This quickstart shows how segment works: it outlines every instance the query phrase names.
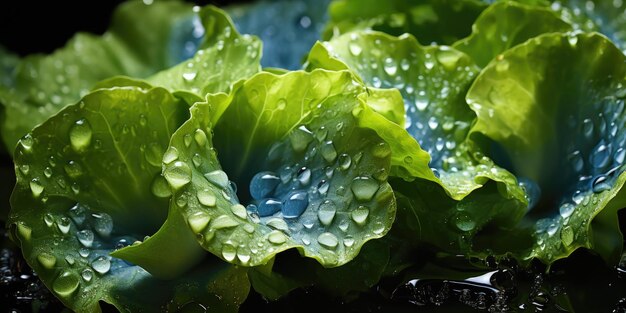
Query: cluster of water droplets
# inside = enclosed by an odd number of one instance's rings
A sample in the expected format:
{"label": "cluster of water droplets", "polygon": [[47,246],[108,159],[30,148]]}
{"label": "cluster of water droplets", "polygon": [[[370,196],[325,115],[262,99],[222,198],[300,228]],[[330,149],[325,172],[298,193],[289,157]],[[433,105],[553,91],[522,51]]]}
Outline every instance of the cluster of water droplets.
{"label": "cluster of water droplets", "polygon": [[[44,213],[41,222],[45,227],[35,227],[36,230],[23,223],[18,224],[18,232],[23,240],[29,241],[34,236],[33,232],[44,229],[47,234],[53,234],[50,245],[39,249],[41,251],[35,255],[36,260],[44,271],[58,271],[57,276],[52,283],[52,290],[61,297],[70,297],[80,289],[82,293],[92,292],[94,288],[98,288],[96,281],[104,276],[117,271],[126,269],[134,265],[108,255],[114,250],[119,249],[137,242],[137,239],[131,236],[119,236],[114,233],[114,225],[112,217],[106,213],[94,211],[85,205],[78,203],[63,213]],[[56,253],[57,249],[64,253]]]}
{"label": "cluster of water droplets", "polygon": [[[564,166],[564,173],[574,173],[570,176],[573,180],[564,193],[558,209],[558,215],[539,220],[536,225],[539,247],[541,251],[551,248],[569,247],[581,235],[586,236],[586,231],[579,231],[578,228],[586,228],[598,206],[602,198],[601,194],[610,190],[617,179],[624,170],[624,162],[626,158],[626,118],[624,114],[624,100],[613,97],[607,97],[595,102],[588,115],[583,113],[578,116],[569,116],[567,122],[567,131],[572,137],[568,139],[568,152]],[[561,240],[547,240],[558,235]]]}
{"label": "cluster of water droplets", "polygon": [[[405,104],[406,117],[405,128],[431,156],[431,167],[440,168],[444,160],[454,152],[458,143],[463,139],[469,128],[469,122],[456,118],[453,114],[460,110],[450,106],[463,105],[462,95],[471,82],[476,73],[475,69],[460,62],[462,54],[447,47],[441,47],[436,49],[422,48],[411,45],[411,41],[388,41],[381,38],[375,40],[373,47],[364,46],[362,38],[353,33],[347,47],[348,56],[343,59],[353,68],[371,85],[378,88],[398,88],[402,94]],[[398,51],[407,54],[406,56],[393,55]],[[455,104],[455,100],[461,101]]]}

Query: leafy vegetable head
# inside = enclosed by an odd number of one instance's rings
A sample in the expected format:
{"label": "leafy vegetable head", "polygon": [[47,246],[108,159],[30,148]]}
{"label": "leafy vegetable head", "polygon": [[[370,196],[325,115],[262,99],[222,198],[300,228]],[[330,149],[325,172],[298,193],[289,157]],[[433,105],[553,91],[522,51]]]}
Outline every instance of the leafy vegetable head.
{"label": "leafy vegetable head", "polygon": [[366,241],[384,236],[395,217],[394,196],[386,181],[389,168],[390,147],[372,131],[359,127],[355,116],[365,108],[366,90],[354,81],[350,73],[317,70],[312,72],[294,72],[279,76],[263,72],[237,86],[231,95],[219,94],[209,96],[206,103],[196,103],[192,109],[192,118],[177,130],[164,157],[164,175],[174,191],[175,207],[180,210],[203,247],[227,261],[249,266],[264,264],[280,251],[293,248],[327,266],[339,266],[353,259]]}
{"label": "leafy vegetable head", "polygon": [[598,34],[546,34],[531,40],[508,51],[488,65],[468,92],[467,101],[479,117],[472,131],[477,141],[487,137],[494,144],[490,154],[500,162],[510,164],[511,171],[523,178],[531,199],[536,205],[529,215],[536,220],[535,231],[536,245],[527,257],[537,257],[549,263],[559,258],[565,257],[578,247],[595,248],[607,259],[614,259],[621,248],[621,242],[615,210],[623,206],[621,191],[623,183],[624,142],[626,135],[623,131],[624,81],[626,75],[625,56],[609,40]]}

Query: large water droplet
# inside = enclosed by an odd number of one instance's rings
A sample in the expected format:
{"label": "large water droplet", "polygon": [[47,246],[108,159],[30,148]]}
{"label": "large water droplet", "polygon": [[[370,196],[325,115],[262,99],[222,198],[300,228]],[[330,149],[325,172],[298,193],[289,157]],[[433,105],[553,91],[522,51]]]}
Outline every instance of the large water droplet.
{"label": "large water droplet", "polygon": [[563,203],[559,208],[559,213],[563,219],[565,219],[572,215],[572,214],[575,210],[575,206],[573,204],[569,203]]}
{"label": "large water droplet", "polygon": [[85,282],[89,282],[92,280],[93,276],[93,272],[90,268],[86,268],[81,272],[81,276]]}
{"label": "large water droplet", "polygon": [[107,273],[110,269],[111,265],[110,261],[107,257],[103,256],[99,256],[91,263],[91,267],[97,272],[101,274],[103,274]]}
{"label": "large water droplet", "polygon": [[163,156],[162,160],[165,164],[169,164],[177,160],[179,156],[179,154],[178,150],[174,147],[170,147],[165,153]]}
{"label": "large water droplet", "polygon": [[159,175],[157,175],[153,181],[151,188],[152,193],[157,197],[162,198],[169,198],[172,194],[169,186],[167,182],[163,176]]}
{"label": "large water droplet", "polygon": [[202,205],[210,207],[215,207],[217,199],[212,191],[208,189],[201,189],[203,190],[198,190],[196,194],[198,200]]}
{"label": "large water droplet", "polygon": [[208,141],[208,139],[206,133],[202,130],[201,129],[197,129],[194,133],[194,138],[196,142],[199,147],[204,147]]}
{"label": "large water droplet", "polygon": [[82,230],[78,232],[77,232],[76,236],[81,244],[86,247],[90,247],[93,245],[94,237],[94,233],[90,230]]}
{"label": "large water droplet", "polygon": [[270,195],[278,185],[281,181],[279,177],[273,172],[266,171],[257,173],[252,179],[249,187],[251,196],[255,199],[259,200],[264,198]]}
{"label": "large water droplet", "polygon": [[214,219],[211,225],[211,228],[216,230],[220,229],[231,228],[239,225],[239,222],[227,215],[221,215]]}
{"label": "large water droplet", "polygon": [[371,178],[363,176],[361,176],[353,179],[351,186],[351,189],[355,197],[359,201],[368,201],[372,199],[374,195],[379,189],[379,183],[375,180]]}
{"label": "large water droplet", "polygon": [[264,217],[272,215],[282,210],[282,204],[279,200],[270,198],[268,199],[264,199],[260,201],[257,208],[259,216]]}
{"label": "large water droplet", "polygon": [[26,152],[27,150],[27,152],[31,150],[34,142],[34,140],[31,134],[27,134],[21,138],[20,141],[21,146],[23,147]]}
{"label": "large water droplet", "polygon": [[351,53],[354,57],[358,56],[362,53],[362,49],[360,45],[356,42],[350,42],[348,46],[350,54]]}
{"label": "large water droplet", "polygon": [[113,219],[109,214],[105,213],[95,213],[91,215],[94,219],[93,229],[102,237],[108,237],[111,233],[113,229]]}
{"label": "large water droplet", "polygon": [[332,222],[336,214],[337,210],[337,208],[335,204],[332,200],[324,200],[320,205],[318,209],[318,217],[321,223],[326,226],[329,226]]}
{"label": "large water droplet", "polygon": [[184,186],[188,184],[191,180],[191,176],[192,174],[191,169],[187,163],[178,161],[172,165],[167,167],[164,173],[164,176],[170,185],[175,189],[179,189]]}
{"label": "large water droplet", "polygon": [[52,288],[55,293],[62,297],[67,297],[76,291],[79,285],[80,280],[78,276],[74,273],[69,271],[64,271],[54,280]]}
{"label": "large water droplet", "polygon": [[599,175],[593,180],[592,185],[592,189],[594,193],[598,193],[609,190],[611,189],[611,185],[608,180],[608,177],[604,175]]}
{"label": "large water droplet", "polygon": [[51,254],[47,253],[43,252],[45,253],[40,253],[37,257],[38,262],[46,269],[51,269],[55,266],[56,262],[57,261],[55,256]]}
{"label": "large water droplet", "polygon": [[581,151],[573,151],[568,157],[570,163],[575,172],[580,173],[583,169],[584,163],[583,158],[580,152]]}
{"label": "large water droplet", "polygon": [[390,76],[394,76],[397,72],[398,67],[394,60],[391,58],[385,58],[384,61],[384,66],[383,66],[385,73],[386,73]]}
{"label": "large water droplet", "polygon": [[583,120],[582,128],[584,136],[588,139],[589,139],[592,137],[593,133],[593,123],[591,119],[588,118]]}
{"label": "large water droplet", "polygon": [[229,185],[229,181],[228,177],[224,171],[220,170],[215,170],[204,175],[207,180],[218,187],[225,188]]}
{"label": "large water droplet", "polygon": [[57,227],[63,234],[67,234],[68,233],[70,229],[71,223],[70,219],[66,217],[62,217],[57,220]]}
{"label": "large water droplet", "polygon": [[309,143],[313,141],[314,137],[310,130],[309,130],[304,126],[300,126],[291,133],[289,137],[293,150],[297,152],[303,152],[308,147]]}
{"label": "large water droplet", "polygon": [[75,123],[70,129],[69,135],[70,143],[74,151],[81,152],[88,148],[91,142],[92,138],[92,130],[87,120],[81,119],[75,122]]}
{"label": "large water droplet", "polygon": [[320,234],[317,239],[318,243],[324,247],[330,249],[335,249],[338,244],[338,240],[337,238],[334,234],[327,232]]}
{"label": "large water droplet", "polygon": [[338,164],[340,169],[345,170],[347,170],[350,166],[352,162],[352,161],[350,156],[344,153],[339,156]]}
{"label": "large water droplet", "polygon": [[303,191],[291,191],[287,196],[282,206],[282,213],[285,218],[296,218],[300,216],[306,209],[308,205],[308,196],[307,192]]}
{"label": "large water droplet", "polygon": [[310,183],[311,177],[311,170],[306,167],[302,167],[298,172],[297,177],[298,180],[302,186],[306,186]]}
{"label": "large water droplet", "polygon": [[462,231],[470,231],[474,229],[476,225],[475,221],[468,215],[465,213],[461,212],[455,216],[455,224],[458,229]]}
{"label": "large water droplet", "polygon": [[603,142],[605,141],[601,141],[593,150],[590,159],[591,164],[596,168],[600,169],[605,168],[609,164],[610,154],[611,154],[610,147]]}
{"label": "large water droplet", "polygon": [[35,198],[37,198],[41,195],[44,190],[44,187],[40,182],[38,178],[35,178],[30,181],[30,188],[32,193]]}
{"label": "large water droplet", "polygon": [[326,161],[330,163],[334,162],[337,157],[337,152],[332,141],[328,141],[323,143],[320,149],[320,152],[322,156]]}
{"label": "large water droplet", "polygon": [[207,213],[203,212],[197,212],[195,213],[190,215],[187,219],[188,223],[190,227],[194,233],[199,233],[206,228],[206,227],[210,221],[210,217]]}
{"label": "large water droplet", "polygon": [[224,244],[222,247],[222,255],[226,261],[231,262],[235,259],[236,255],[236,249],[233,245],[229,244]]}
{"label": "large water droplet", "polygon": [[365,224],[369,215],[369,210],[367,207],[363,206],[359,206],[359,207],[355,209],[351,212],[351,216],[354,222],[361,226]]}
{"label": "large water droplet", "polygon": [[571,227],[569,226],[565,226],[561,231],[561,239],[563,243],[566,247],[572,244],[574,237],[574,233]]}
{"label": "large water droplet", "polygon": [[285,235],[281,231],[275,230],[271,232],[270,232],[268,236],[268,241],[273,244],[277,244],[276,245],[285,243],[287,239]]}

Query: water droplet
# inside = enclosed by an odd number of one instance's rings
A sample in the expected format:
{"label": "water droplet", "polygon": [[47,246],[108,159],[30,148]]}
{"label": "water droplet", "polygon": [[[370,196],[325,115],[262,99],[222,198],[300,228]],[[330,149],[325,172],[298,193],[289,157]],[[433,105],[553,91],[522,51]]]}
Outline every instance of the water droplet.
{"label": "water droplet", "polygon": [[365,224],[369,215],[369,210],[367,207],[363,206],[359,206],[359,207],[355,209],[351,212],[351,216],[354,222],[361,226]]}
{"label": "water droplet", "polygon": [[266,223],[266,225],[277,230],[282,230],[280,231],[288,232],[289,229],[287,223],[281,218],[270,218]]}
{"label": "water droplet", "polygon": [[46,167],[44,170],[44,174],[46,178],[50,178],[52,175],[52,169],[50,167]]}
{"label": "water droplet", "polygon": [[368,201],[372,199],[374,195],[379,189],[379,185],[377,181],[368,177],[362,176],[353,179],[351,186],[351,189],[355,197],[359,201]]}
{"label": "water droplet", "polygon": [[30,188],[32,193],[35,198],[37,198],[41,195],[44,190],[44,187],[40,182],[38,178],[35,178],[30,181]]}
{"label": "water droplet", "polygon": [[110,261],[107,257],[103,256],[100,256],[94,260],[91,264],[91,267],[97,272],[101,274],[103,274],[107,273],[110,269],[111,265]]}
{"label": "water droplet", "polygon": [[235,227],[239,225],[239,222],[238,222],[231,217],[227,215],[221,215],[214,219],[212,223],[211,224],[211,228],[215,230]]}
{"label": "water droplet", "polygon": [[311,175],[311,170],[306,167],[303,167],[298,171],[297,178],[301,185],[306,186],[310,183]]}
{"label": "water droplet", "polygon": [[26,164],[23,164],[19,166],[19,168],[23,175],[28,175],[30,167]]}
{"label": "water droplet", "polygon": [[283,216],[286,218],[296,218],[300,216],[304,212],[308,206],[308,196],[307,192],[301,191],[291,191],[287,196],[285,201],[283,202],[282,209]]}
{"label": "water droplet", "polygon": [[413,162],[413,158],[411,156],[407,156],[403,159],[404,163],[409,164],[411,164]]}
{"label": "water droplet", "polygon": [[233,245],[229,244],[224,244],[222,247],[222,255],[225,260],[229,262],[231,262],[235,259],[236,255],[236,249]]}
{"label": "water droplet", "polygon": [[174,147],[170,147],[165,153],[163,156],[163,159],[162,159],[165,164],[169,164],[177,160],[179,156],[178,150]]}
{"label": "water droplet", "polygon": [[95,213],[91,215],[94,219],[93,229],[102,237],[108,237],[111,233],[113,229],[113,219],[109,214],[105,213]]}
{"label": "water droplet", "polygon": [[62,297],[68,297],[78,289],[79,283],[79,277],[75,273],[68,271],[64,271],[54,280],[52,288],[55,293]]}
{"label": "water droplet", "polygon": [[608,180],[608,177],[604,175],[598,175],[593,181],[592,185],[592,189],[594,193],[598,193],[609,190],[611,189],[611,185]]}
{"label": "water droplet", "polygon": [[225,188],[229,185],[229,181],[228,177],[224,171],[220,170],[215,170],[204,175],[207,180],[218,187]]}
{"label": "water droplet", "polygon": [[278,245],[286,242],[287,238],[281,231],[275,230],[271,232],[270,232],[268,236],[268,240],[270,243]]}
{"label": "water droplet", "polygon": [[78,231],[76,235],[79,241],[82,245],[86,247],[90,247],[93,245],[94,237],[94,233],[90,230],[80,230],[82,231]]}
{"label": "water droplet", "polygon": [[320,152],[323,157],[326,161],[330,163],[334,162],[337,157],[337,152],[332,141],[328,141],[323,143],[320,149]]}
{"label": "water droplet", "polygon": [[385,58],[384,61],[384,66],[383,66],[385,73],[386,73],[390,76],[394,76],[397,72],[398,67],[394,60],[391,58]]}
{"label": "water droplet", "polygon": [[255,199],[259,200],[264,198],[270,195],[278,185],[281,180],[275,173],[267,171],[256,173],[252,179],[249,187],[251,196]]}
{"label": "water droplet", "polygon": [[190,146],[192,141],[192,137],[191,134],[187,134],[183,136],[183,140],[184,144],[188,149]]}
{"label": "water droplet", "polygon": [[327,232],[320,234],[317,239],[318,243],[324,247],[330,249],[335,249],[338,244],[338,240],[337,238],[334,234]]}
{"label": "water droplet", "polygon": [[616,163],[620,165],[623,164],[626,156],[626,150],[623,148],[618,148],[615,153],[614,155],[614,159]]}
{"label": "water droplet", "polygon": [[211,219],[209,215],[207,213],[203,212],[198,212],[191,214],[187,219],[187,221],[190,227],[194,233],[199,233],[206,228]]}
{"label": "water droplet", "polygon": [[362,49],[358,42],[350,42],[348,46],[350,52],[354,57],[358,56],[362,53]]}
{"label": "water droplet", "polygon": [[167,182],[163,176],[159,175],[157,175],[153,181],[151,188],[152,193],[157,197],[162,198],[169,198],[172,194],[169,186]]}
{"label": "water droplet", "polygon": [[379,158],[384,158],[388,157],[391,153],[391,150],[389,146],[386,142],[381,142],[373,147],[372,152],[373,156]]}
{"label": "water droplet", "polygon": [[79,255],[84,258],[86,258],[90,255],[90,251],[88,249],[84,248],[80,248],[79,251]]}
{"label": "water droplet", "polygon": [[348,248],[353,246],[355,242],[354,238],[350,236],[346,236],[343,241],[343,244]]}
{"label": "water droplet", "polygon": [[66,262],[71,266],[75,264],[75,260],[73,256],[69,255],[68,254],[65,258]]}
{"label": "water droplet", "polygon": [[83,173],[82,168],[79,163],[76,162],[72,160],[70,160],[64,167],[64,169],[67,175],[72,178],[76,178],[82,175]]}
{"label": "water droplet", "polygon": [[93,276],[93,272],[91,269],[87,268],[86,268],[81,272],[81,276],[82,278],[85,282],[89,282],[92,280]]}
{"label": "water droplet", "polygon": [[268,199],[264,199],[259,202],[258,207],[258,214],[262,217],[264,217],[272,215],[282,210],[282,204],[279,200],[270,198]]}
{"label": "water droplet", "polygon": [[239,204],[235,204],[230,207],[232,213],[236,216],[242,219],[246,219],[247,215],[247,213],[246,209],[243,205]]}
{"label": "water droplet", "polygon": [[575,206],[573,204],[569,203],[563,203],[559,208],[559,212],[562,218],[565,219],[572,215],[572,214],[575,210]]}
{"label": "water droplet", "polygon": [[571,245],[573,241],[574,237],[574,234],[572,228],[569,226],[565,226],[561,231],[561,239],[564,245],[567,246]]}
{"label": "water droplet", "polygon": [[317,186],[317,189],[321,196],[322,195],[326,195],[327,191],[328,192],[330,185],[330,184],[327,180],[321,179]]}
{"label": "water droplet", "polygon": [[573,169],[577,172],[581,172],[583,169],[584,163],[583,158],[580,152],[581,151],[573,151],[568,157],[568,158]]}
{"label": "water droplet", "polygon": [[350,156],[344,153],[339,156],[338,164],[340,169],[345,170],[347,170],[351,165],[352,161]]}
{"label": "water droplet", "polygon": [[600,169],[605,168],[609,164],[610,154],[611,154],[610,147],[605,144],[602,140],[593,150],[591,156],[590,161],[594,167]]}
{"label": "water droplet", "polygon": [[475,221],[468,215],[466,213],[460,212],[462,213],[457,214],[455,218],[455,224],[458,229],[462,231],[470,231],[474,229],[476,225]]}
{"label": "water droplet", "polygon": [[447,70],[451,70],[456,68],[459,59],[461,58],[462,54],[459,53],[455,51],[449,49],[445,47],[441,47],[436,53],[436,57],[439,63],[444,66]]}
{"label": "water droplet", "polygon": [[217,199],[212,191],[208,189],[201,189],[203,190],[198,190],[196,194],[198,200],[202,205],[210,207],[215,207]]}
{"label": "water droplet", "polygon": [[145,150],[144,151],[144,156],[147,162],[151,165],[157,167],[161,167],[162,164],[161,164],[163,156],[163,150],[161,146],[157,143],[155,142],[151,142],[153,143],[148,144]]}
{"label": "water droplet", "polygon": [[186,72],[182,74],[184,80],[188,82],[192,82],[197,76],[197,72],[195,71],[189,71],[191,72]]}
{"label": "water droplet", "polygon": [[75,122],[75,123],[70,129],[69,135],[70,143],[74,151],[78,152],[82,152],[90,145],[92,137],[92,131],[91,127],[86,119],[81,119]]}
{"label": "water droplet", "polygon": [[592,137],[593,133],[593,123],[591,119],[588,118],[583,120],[582,128],[584,136],[588,139],[589,139]]}
{"label": "water droplet", "polygon": [[54,220],[52,214],[48,213],[46,213],[43,218],[44,222],[47,225],[45,226],[51,227],[53,224]]}
{"label": "water droplet", "polygon": [[44,253],[40,253],[37,257],[38,262],[46,269],[51,269],[55,266],[56,262],[57,261],[55,256],[51,254],[43,252]]}
{"label": "water droplet", "polygon": [[191,176],[192,174],[191,169],[188,164],[180,161],[176,161],[173,165],[167,167],[164,173],[164,176],[170,185],[175,189],[179,189],[184,186],[188,184],[191,180]]}
{"label": "water droplet", "polygon": [[308,147],[309,143],[313,141],[313,135],[310,130],[309,130],[304,126],[300,126],[291,133],[289,137],[293,150],[297,152],[303,152]]}
{"label": "water droplet", "polygon": [[208,140],[206,133],[202,130],[201,129],[197,129],[194,133],[194,138],[196,142],[199,147],[203,147],[207,144]]}
{"label": "water droplet", "polygon": [[31,150],[34,142],[34,139],[33,139],[31,134],[26,134],[25,136],[20,139],[20,143],[22,146],[27,152]]}
{"label": "water droplet", "polygon": [[321,223],[326,226],[329,226],[332,222],[334,218],[337,211],[337,208],[335,204],[332,200],[324,200],[320,205],[318,209],[318,217]]}
{"label": "water droplet", "polygon": [[71,223],[70,219],[66,217],[62,217],[57,220],[57,226],[60,231],[64,234],[66,234],[68,233],[70,229]]}

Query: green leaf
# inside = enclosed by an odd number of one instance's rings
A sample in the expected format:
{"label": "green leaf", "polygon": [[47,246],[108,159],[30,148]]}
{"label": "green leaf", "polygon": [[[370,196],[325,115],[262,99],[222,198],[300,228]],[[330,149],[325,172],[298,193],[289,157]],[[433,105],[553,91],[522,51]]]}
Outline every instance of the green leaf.
{"label": "green leaf", "polygon": [[[2,136],[8,149],[12,151],[18,139],[65,106],[76,102],[91,89],[98,81],[118,75],[144,78],[193,56],[205,34],[204,47],[214,45],[195,67],[195,71],[206,63],[211,64],[206,73],[220,72],[214,76],[196,78],[208,80],[197,86],[188,84],[184,79],[192,76],[180,66],[169,72],[179,76],[163,85],[172,88],[187,88],[191,91],[215,90],[227,87],[230,79],[236,80],[247,76],[249,72],[258,72],[258,64],[247,68],[248,62],[236,66],[221,59],[211,59],[219,48],[217,39],[231,29],[233,43],[237,36],[228,18],[218,9],[207,7],[198,14],[193,11],[191,5],[178,2],[161,2],[151,5],[145,5],[140,2],[127,2],[115,12],[110,30],[101,36],[78,33],[66,46],[47,56],[37,55],[24,58],[13,72],[14,87],[5,95],[0,89],[0,100],[5,107],[6,117],[2,126]],[[238,53],[237,65],[246,54],[242,54],[242,45],[256,43],[256,39],[245,37],[233,50]],[[158,75],[153,81],[160,84],[159,77],[166,78]],[[234,54],[227,54],[225,58],[232,58]],[[254,48],[247,53],[254,54]],[[202,17],[202,24],[198,15]]]}
{"label": "green leaf", "polygon": [[[383,125],[388,122],[366,110],[360,124],[375,129],[392,147],[392,175],[409,180],[421,178],[442,184],[452,198],[459,200],[491,179],[507,184],[511,194],[520,199],[524,199],[523,192],[517,187],[513,176],[495,165],[488,159],[472,150],[465,141],[469,128],[475,117],[465,102],[465,94],[478,71],[472,60],[468,56],[449,47],[422,46],[410,35],[395,37],[376,32],[354,32],[337,37],[327,43],[316,45],[309,56],[308,63],[309,68],[350,68],[360,76],[366,84],[379,88],[398,88],[402,95],[406,112],[404,125]],[[438,179],[430,168],[437,170]]]}
{"label": "green leaf", "polygon": [[472,34],[468,37],[454,43],[453,47],[471,56],[478,66],[484,67],[493,59],[506,50],[540,34],[552,32],[566,32],[572,30],[571,26],[562,20],[553,12],[546,8],[525,5],[514,2],[506,1],[494,4],[489,7],[481,14],[472,27]]}
{"label": "green leaf", "polygon": [[[208,259],[200,266],[174,280],[163,282],[142,268],[110,255],[116,249],[140,242],[147,235],[153,234],[166,218],[170,191],[161,173],[161,159],[171,135],[188,116],[187,105],[161,88],[116,87],[111,89],[101,89],[88,94],[78,103],[67,107],[22,138],[15,152],[17,184],[11,199],[12,208],[9,223],[27,261],[50,290],[68,307],[76,311],[99,312],[99,300],[113,304],[120,310],[159,310],[163,307],[183,305],[189,301],[179,298],[193,296],[198,303],[238,306],[247,292],[247,284],[241,284],[240,288],[224,294],[214,282],[227,277],[245,280],[245,272],[233,268],[217,259]],[[196,251],[200,251],[191,232],[184,227],[178,227],[176,237],[180,246],[185,246],[185,237]],[[189,261],[162,251],[159,261],[177,268],[177,263],[184,264]],[[221,304],[220,297],[228,299]]]}
{"label": "green leaf", "polygon": [[[309,68],[322,67],[340,68],[349,67],[359,75],[366,84],[385,88],[398,88],[402,94],[406,111],[406,123],[401,126],[390,122],[369,108],[364,110],[359,117],[359,125],[375,130],[381,138],[390,143],[392,166],[391,175],[415,182],[406,189],[404,194],[413,198],[399,212],[401,221],[423,220],[434,228],[424,233],[417,227],[407,227],[405,234],[417,242],[428,242],[446,250],[480,253],[473,245],[477,233],[487,227],[507,228],[519,221],[526,211],[527,203],[524,192],[512,174],[494,164],[492,160],[484,156],[476,146],[466,140],[468,131],[476,116],[465,103],[465,94],[478,71],[468,56],[451,48],[434,46],[423,47],[411,36],[392,37],[385,34],[373,32],[354,32],[337,37],[329,42],[315,46],[309,57]],[[460,229],[454,225],[459,211],[464,211],[463,216],[467,224]],[[496,181],[497,187],[480,190],[491,181]],[[437,233],[443,224],[448,225],[445,232]],[[420,192],[415,190],[432,190],[432,192]]]}
{"label": "green leaf", "polygon": [[[395,200],[386,179],[389,168],[389,148],[373,131],[358,127],[352,111],[364,108],[367,94],[362,86],[355,82],[349,72],[333,72],[317,70],[312,72],[293,72],[279,76],[268,73],[261,73],[236,86],[232,94],[209,96],[206,103],[197,103],[191,108],[192,118],[177,130],[164,157],[164,174],[174,191],[175,204],[182,212],[203,247],[227,261],[248,266],[262,265],[270,261],[279,252],[293,248],[329,267],[345,264],[355,257],[365,242],[383,236],[390,227],[395,215]],[[271,175],[269,184],[259,178],[265,174]],[[237,193],[229,180],[229,176],[239,187]]]}
{"label": "green leaf", "polygon": [[421,42],[425,44],[435,43],[442,44],[450,44],[470,34],[472,25],[481,12],[488,6],[480,1],[470,0],[423,0],[415,1],[393,0],[386,1],[366,0],[341,0],[331,3],[329,10],[330,20],[324,33],[323,38],[327,40],[334,36],[355,30],[370,29],[380,31],[397,36],[406,33],[414,35]]}
{"label": "green leaf", "polygon": [[625,177],[623,173],[623,149],[626,136],[624,129],[624,78],[626,74],[625,55],[604,36],[597,34],[580,34],[576,36],[561,34],[546,34],[506,51],[500,59],[491,62],[475,81],[467,96],[467,101],[478,116],[476,124],[472,129],[472,137],[483,145],[498,162],[508,163],[511,171],[520,177],[525,177],[530,190],[530,202],[538,203],[527,217],[535,224],[534,247],[525,257],[536,257],[547,263],[567,256],[579,247],[595,249],[606,259],[614,262],[622,246],[617,220],[616,210],[624,206],[621,190]]}
{"label": "green leaf", "polygon": [[209,25],[204,40],[204,44],[207,48],[198,50],[194,57],[173,67],[156,74],[146,80],[152,84],[165,87],[172,91],[187,91],[202,97],[209,93],[224,92],[228,91],[233,83],[241,79],[247,78],[260,71],[261,43],[258,38],[247,35],[241,35],[235,30],[231,20],[218,8],[208,7],[200,11],[200,16],[206,25]]}

